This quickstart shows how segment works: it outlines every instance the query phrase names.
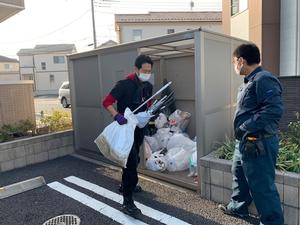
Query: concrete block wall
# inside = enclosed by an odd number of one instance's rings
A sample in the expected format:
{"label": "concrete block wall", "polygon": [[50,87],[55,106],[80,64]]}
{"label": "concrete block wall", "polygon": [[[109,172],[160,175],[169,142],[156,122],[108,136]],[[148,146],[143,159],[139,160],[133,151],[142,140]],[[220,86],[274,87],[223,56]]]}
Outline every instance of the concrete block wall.
{"label": "concrete block wall", "polygon": [[[231,186],[232,182],[231,165],[231,161],[221,159],[217,159],[213,152],[212,153],[200,159],[200,173],[201,193],[201,197],[220,203],[228,204],[232,193]],[[287,172],[276,171],[276,184],[280,197],[285,218],[285,225],[300,225],[300,174],[295,173]],[[251,214],[257,215],[257,212],[254,203],[252,203],[249,209]]]}
{"label": "concrete block wall", "polygon": [[0,172],[8,171],[17,168],[19,168],[53,159],[64,156],[70,154],[74,152],[73,139],[73,130],[58,132],[56,133],[43,135],[24,139],[3,143],[0,144]]}

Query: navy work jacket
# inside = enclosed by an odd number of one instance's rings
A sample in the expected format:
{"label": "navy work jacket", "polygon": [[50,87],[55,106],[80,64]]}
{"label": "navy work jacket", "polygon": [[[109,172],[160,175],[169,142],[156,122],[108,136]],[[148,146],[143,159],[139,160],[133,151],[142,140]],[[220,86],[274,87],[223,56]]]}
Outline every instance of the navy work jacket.
{"label": "navy work jacket", "polygon": [[237,99],[237,107],[234,119],[234,130],[241,129],[244,133],[244,137],[248,135],[256,135],[277,134],[279,121],[282,115],[283,111],[283,106],[281,97],[282,89],[281,85],[278,79],[268,71],[264,70],[260,67],[257,67],[251,74],[247,75],[244,79],[244,83],[240,86]]}

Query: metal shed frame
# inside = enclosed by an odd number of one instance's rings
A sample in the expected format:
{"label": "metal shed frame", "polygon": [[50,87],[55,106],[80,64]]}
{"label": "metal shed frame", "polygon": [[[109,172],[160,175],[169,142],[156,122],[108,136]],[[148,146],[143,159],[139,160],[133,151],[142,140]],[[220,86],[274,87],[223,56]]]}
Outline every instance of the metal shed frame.
{"label": "metal shed frame", "polygon": [[[238,45],[246,41],[209,31],[199,28],[199,29],[187,31],[130,43],[122,44],[111,47],[96,49],[91,51],[69,55],[68,57],[69,77],[71,88],[71,97],[72,113],[75,142],[75,151],[84,155],[102,160],[103,158],[96,154],[83,144],[89,141],[93,142],[95,137],[94,134],[86,138],[82,136],[89,135],[80,133],[80,129],[83,129],[84,119],[91,120],[90,115],[96,115],[97,110],[102,113],[103,126],[108,124],[108,118],[105,118],[105,110],[102,108],[100,99],[94,99],[92,104],[88,103],[89,99],[84,99],[85,94],[95,98],[88,92],[93,91],[95,95],[99,94],[102,99],[104,96],[103,90],[111,88],[107,86],[108,79],[113,78],[104,79],[105,72],[110,72],[109,68],[114,68],[116,62],[111,62],[114,58],[128,55],[133,64],[134,57],[141,53],[148,54],[155,60],[159,60],[159,65],[158,67],[161,77],[164,72],[164,64],[166,59],[189,57],[193,56],[194,73],[195,117],[195,133],[198,141],[197,144],[198,164],[199,166],[199,158],[208,154],[212,151],[211,141],[206,140],[216,135],[216,141],[224,141],[225,135],[232,136],[231,122],[234,112],[237,89],[242,80],[238,76],[233,76],[233,68],[231,64],[233,49]],[[169,175],[151,172],[141,168],[139,172],[161,179],[193,189],[200,190],[200,181],[198,185],[187,183],[185,179],[177,179]],[[86,76],[86,79],[94,79],[90,83],[91,87],[87,87],[86,80],[82,77],[86,70],[88,74],[93,74],[94,76]],[[211,96],[213,88],[216,88],[217,96]],[[226,85],[225,98],[222,90],[222,85]],[[198,165],[198,177],[201,174]],[[90,110],[90,114],[83,114]],[[162,76],[161,79],[157,81],[162,82]],[[208,123],[213,123],[210,127]],[[223,72],[224,77],[220,76]],[[95,79],[96,75],[100,78]],[[218,121],[221,122],[218,126]]]}

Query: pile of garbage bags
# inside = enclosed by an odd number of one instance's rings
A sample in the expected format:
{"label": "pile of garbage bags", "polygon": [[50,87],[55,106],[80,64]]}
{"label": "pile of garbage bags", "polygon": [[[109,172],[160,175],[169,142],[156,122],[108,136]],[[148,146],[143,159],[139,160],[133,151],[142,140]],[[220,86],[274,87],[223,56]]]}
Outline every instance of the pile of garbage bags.
{"label": "pile of garbage bags", "polygon": [[197,176],[197,146],[195,140],[191,140],[186,133],[184,133],[188,125],[191,115],[190,113],[182,111],[177,109],[168,117],[161,112],[154,122],[158,132],[151,136],[145,136],[144,145],[144,149],[145,165],[147,169],[154,171],[164,171],[166,170],[172,172],[179,171],[190,170],[189,176]]}

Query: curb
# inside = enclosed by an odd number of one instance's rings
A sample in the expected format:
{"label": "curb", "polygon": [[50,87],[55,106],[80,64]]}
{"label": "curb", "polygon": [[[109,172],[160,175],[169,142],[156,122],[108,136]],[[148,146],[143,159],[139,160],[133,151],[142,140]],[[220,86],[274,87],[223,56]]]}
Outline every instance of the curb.
{"label": "curb", "polygon": [[0,199],[2,199],[18,194],[34,189],[42,186],[46,184],[45,180],[43,176],[39,176],[31,179],[16,183],[7,186],[1,187],[0,188]]}

